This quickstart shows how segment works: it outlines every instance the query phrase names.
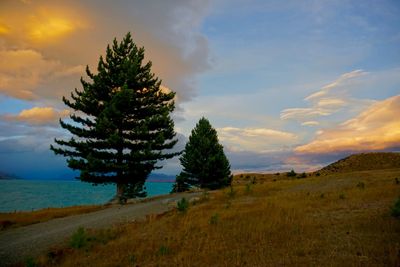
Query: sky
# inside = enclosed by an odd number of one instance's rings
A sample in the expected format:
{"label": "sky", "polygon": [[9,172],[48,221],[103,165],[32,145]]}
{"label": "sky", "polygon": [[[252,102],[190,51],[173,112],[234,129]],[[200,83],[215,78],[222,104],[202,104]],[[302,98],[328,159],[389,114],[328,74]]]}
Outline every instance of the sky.
{"label": "sky", "polygon": [[[80,82],[87,64],[94,72],[100,55],[104,55],[106,46],[115,38],[120,41],[127,32],[131,32],[136,44],[145,48],[146,61],[151,60],[153,64],[152,70],[162,81],[163,86],[177,92],[176,109],[173,116],[180,141],[176,149],[182,149],[197,121],[203,116],[208,118],[217,132],[234,172],[265,172],[290,170],[303,171],[313,170],[353,153],[376,151],[400,151],[400,2],[395,0],[286,0],[167,0],[163,1],[93,0],[52,1],[48,0],[0,0],[0,171],[34,179],[62,178],[71,175],[64,158],[55,155],[48,149],[54,138],[64,138],[68,135],[58,124],[59,118],[67,118],[70,112],[61,100],[76,88],[81,89]],[[181,170],[179,162],[176,158],[165,162],[160,172],[176,174]]]}

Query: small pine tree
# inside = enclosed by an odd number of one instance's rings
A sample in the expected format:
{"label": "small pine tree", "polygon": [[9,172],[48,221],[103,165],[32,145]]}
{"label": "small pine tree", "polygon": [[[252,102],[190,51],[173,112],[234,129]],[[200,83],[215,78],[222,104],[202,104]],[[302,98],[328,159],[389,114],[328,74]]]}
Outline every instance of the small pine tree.
{"label": "small pine tree", "polygon": [[208,120],[203,117],[199,121],[196,126],[192,131],[183,153],[180,158],[183,170],[178,177],[191,186],[197,186],[201,188],[215,189],[231,185],[232,176],[230,170],[230,164],[223,150],[223,146],[219,143],[217,133]]}
{"label": "small pine tree", "polygon": [[177,175],[176,178],[176,180],[173,186],[171,193],[185,192],[185,191],[189,190],[190,186],[185,180],[182,176],[183,175]]}

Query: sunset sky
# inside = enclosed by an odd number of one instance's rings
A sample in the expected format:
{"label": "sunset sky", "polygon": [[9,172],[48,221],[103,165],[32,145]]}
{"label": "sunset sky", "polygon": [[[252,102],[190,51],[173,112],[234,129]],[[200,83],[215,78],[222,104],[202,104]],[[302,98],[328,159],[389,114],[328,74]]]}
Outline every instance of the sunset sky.
{"label": "sunset sky", "polygon": [[[0,0],[0,172],[8,172],[27,178],[61,178],[69,173],[64,158],[55,155],[48,149],[53,139],[68,136],[59,126],[58,119],[68,117],[69,111],[61,101],[62,96],[69,96],[74,87],[81,88],[79,81],[87,64],[94,71],[99,57],[115,36],[119,40],[129,31],[138,45],[145,47],[147,60],[153,61],[153,72],[162,79],[163,85],[177,92],[177,109],[173,116],[180,141],[179,148],[183,147],[192,129],[201,117],[205,116],[217,130],[233,171],[312,170],[352,153],[367,151],[400,151],[400,2],[396,0],[369,1],[321,0],[217,0],[213,1],[193,0],[140,1],[118,0],[113,1],[91,0],[61,1],[39,0]],[[174,175],[181,169],[176,159],[165,163],[161,172]]]}

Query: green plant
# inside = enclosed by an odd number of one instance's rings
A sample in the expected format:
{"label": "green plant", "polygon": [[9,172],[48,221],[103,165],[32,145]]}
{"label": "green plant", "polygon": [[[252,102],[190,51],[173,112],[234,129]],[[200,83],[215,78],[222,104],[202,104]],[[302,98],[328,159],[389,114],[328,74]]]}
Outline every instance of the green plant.
{"label": "green plant", "polygon": [[298,176],[299,180],[301,178],[306,178],[307,176],[305,172],[304,172]]}
{"label": "green plant", "polygon": [[252,190],[252,185],[250,184],[246,184],[245,191],[246,194],[251,194]]}
{"label": "green plant", "polygon": [[209,223],[213,225],[217,224],[219,220],[219,215],[220,214],[216,213],[212,215],[210,219]]}
{"label": "green plant", "polygon": [[228,197],[230,198],[234,198],[236,194],[236,192],[233,187],[234,186],[230,186],[230,188],[227,193]]}
{"label": "green plant", "polygon": [[25,266],[28,267],[39,267],[39,266],[36,262],[32,257],[28,257],[25,262]]}
{"label": "green plant", "polygon": [[400,197],[399,197],[392,208],[391,209],[391,215],[394,217],[400,217]]}
{"label": "green plant", "polygon": [[358,188],[363,189],[365,188],[365,186],[364,182],[359,182],[357,185]]}
{"label": "green plant", "polygon": [[189,207],[189,203],[187,199],[186,198],[182,198],[181,200],[177,202],[177,208],[179,212],[183,213],[187,212],[187,211]]}
{"label": "green plant", "polygon": [[170,252],[169,248],[167,246],[161,245],[163,246],[160,246],[158,253],[159,255],[163,256],[169,254]]}
{"label": "green plant", "polygon": [[69,243],[70,247],[78,249],[83,247],[86,246],[88,239],[88,237],[83,227],[79,227],[76,232],[72,235]]}
{"label": "green plant", "polygon": [[288,178],[289,177],[296,177],[297,173],[292,169],[291,171],[286,174]]}

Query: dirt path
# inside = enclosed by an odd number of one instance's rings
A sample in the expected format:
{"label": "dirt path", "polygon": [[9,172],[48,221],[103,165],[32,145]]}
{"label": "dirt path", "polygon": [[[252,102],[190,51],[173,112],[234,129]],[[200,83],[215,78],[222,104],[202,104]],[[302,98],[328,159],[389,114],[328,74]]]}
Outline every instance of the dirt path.
{"label": "dirt path", "polygon": [[116,205],[106,209],[85,214],[70,216],[28,226],[7,230],[0,233],[0,266],[4,266],[22,261],[28,257],[34,257],[44,252],[52,246],[63,242],[74,232],[80,227],[91,228],[102,228],[111,226],[115,224],[144,219],[146,215],[155,214],[160,214],[172,208],[174,202],[184,197],[190,199],[199,196],[199,193],[183,193],[181,194],[169,195],[163,196],[147,202],[142,202],[134,204],[129,204],[124,206]]}

